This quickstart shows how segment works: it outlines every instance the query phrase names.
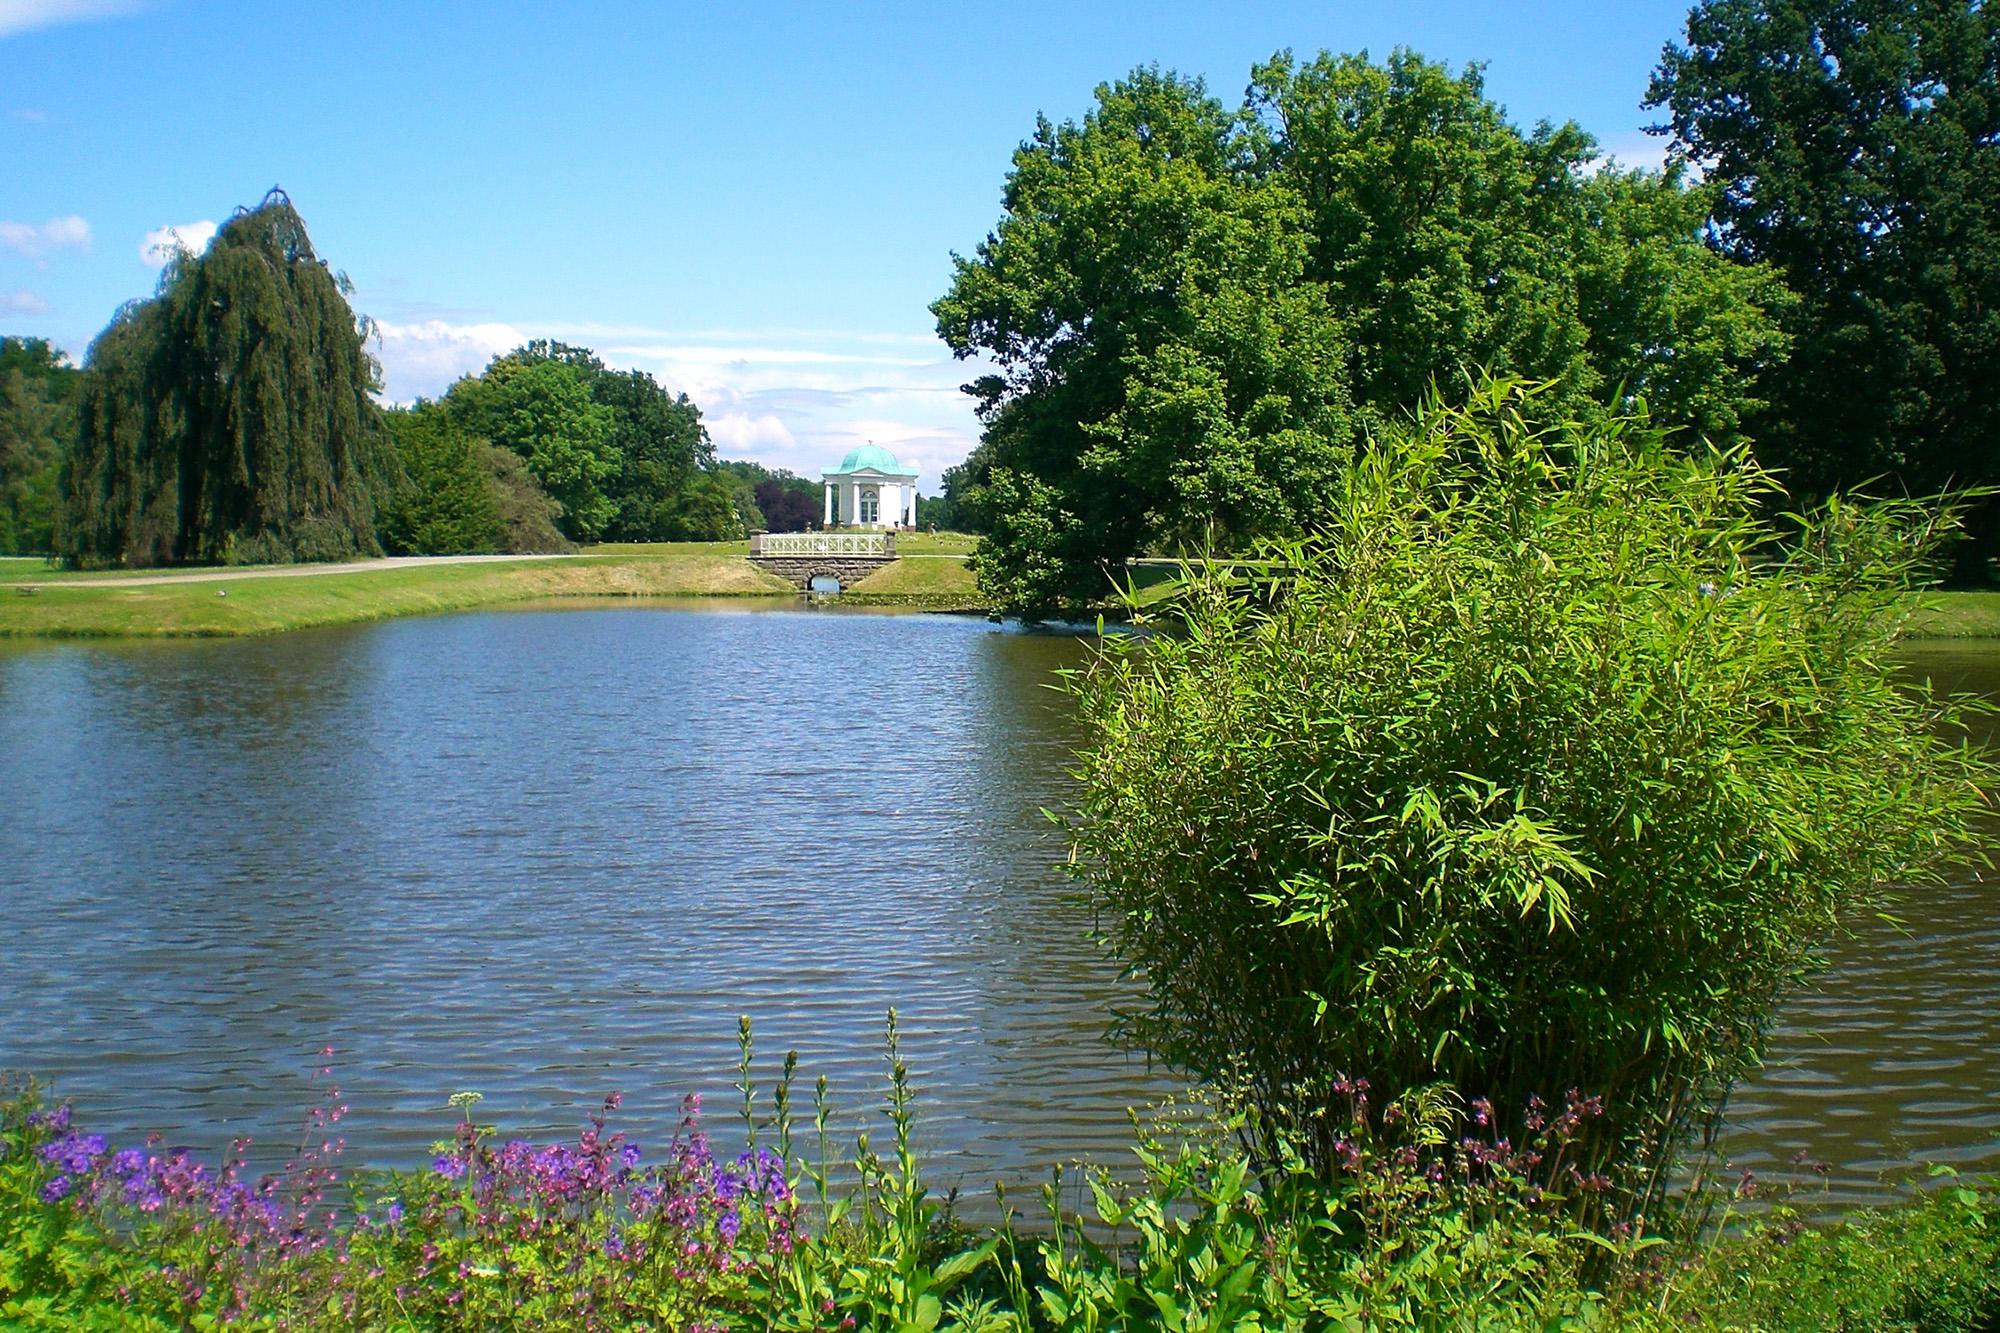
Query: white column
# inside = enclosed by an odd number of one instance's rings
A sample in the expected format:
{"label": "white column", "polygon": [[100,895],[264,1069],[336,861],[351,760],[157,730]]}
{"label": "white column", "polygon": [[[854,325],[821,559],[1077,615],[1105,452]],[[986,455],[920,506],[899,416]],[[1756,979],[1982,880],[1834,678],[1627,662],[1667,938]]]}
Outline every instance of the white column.
{"label": "white column", "polygon": [[831,527],[833,518],[834,490],[833,484],[829,482],[823,482],[823,493],[824,509],[823,528]]}
{"label": "white column", "polygon": [[845,526],[859,526],[860,516],[858,483],[849,478],[843,487],[841,516]]}
{"label": "white column", "polygon": [[918,495],[915,479],[911,479],[907,484],[908,506],[908,513],[907,526],[912,529],[917,528],[917,509]]}

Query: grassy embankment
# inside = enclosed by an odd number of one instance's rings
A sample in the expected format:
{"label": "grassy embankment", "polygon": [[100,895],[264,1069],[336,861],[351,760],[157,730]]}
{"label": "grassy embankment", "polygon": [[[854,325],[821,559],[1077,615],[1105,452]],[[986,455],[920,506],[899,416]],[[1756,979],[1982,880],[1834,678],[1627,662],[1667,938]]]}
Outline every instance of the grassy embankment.
{"label": "grassy embankment", "polygon": [[133,583],[145,574],[79,586],[84,579],[105,577],[48,571],[38,562],[8,562],[0,568],[0,636],[91,637],[239,636],[550,598],[747,595],[783,596],[791,587],[754,569],[730,546],[695,546],[640,555],[585,555],[570,559],[361,569],[348,572],[265,578],[244,571],[236,577],[169,583]]}
{"label": "grassy embankment", "polygon": [[1909,626],[1910,638],[2000,639],[2000,591],[1947,591],[1924,594]]}
{"label": "grassy embankment", "polygon": [[962,556],[946,552],[911,549],[917,543],[898,538],[899,558],[844,590],[843,601],[865,605],[904,605],[936,610],[977,611],[987,607],[977,590],[972,572]]}
{"label": "grassy embankment", "polygon": [[[678,596],[783,596],[794,590],[744,562],[748,542],[603,545],[570,559],[367,569],[296,577],[261,577],[253,569],[186,571],[233,576],[180,583],[135,583],[173,571],[81,572],[52,569],[39,558],[0,557],[0,637],[126,637],[237,636],[550,598]],[[986,610],[965,560],[976,539],[963,533],[899,535],[899,560],[847,589],[849,603],[969,611]],[[1909,629],[1915,638],[2000,639],[2000,591],[1926,593]],[[1168,566],[1155,561],[1135,571],[1144,601],[1158,600],[1174,584]]]}
{"label": "grassy embankment", "polygon": [[[40,559],[0,557],[0,637],[147,637],[238,636],[551,598],[687,596],[787,596],[797,590],[747,563],[748,542],[617,544],[594,547],[573,558],[424,566],[392,565],[305,574],[255,569],[80,571],[53,569]],[[853,602],[969,610],[982,609],[963,559],[975,540],[959,533],[899,537],[903,559],[855,587]],[[183,583],[153,581],[174,574],[200,575]]]}

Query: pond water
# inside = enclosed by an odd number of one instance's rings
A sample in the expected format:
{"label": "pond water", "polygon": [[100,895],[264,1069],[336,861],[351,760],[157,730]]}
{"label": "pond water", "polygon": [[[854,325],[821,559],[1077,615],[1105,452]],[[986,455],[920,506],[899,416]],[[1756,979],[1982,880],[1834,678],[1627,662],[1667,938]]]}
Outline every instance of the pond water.
{"label": "pond water", "polygon": [[[1844,1205],[1880,1200],[1892,1183],[1911,1179],[1932,1163],[1979,1175],[2000,1172],[2000,873],[1991,871],[1906,897],[1895,909],[1896,923],[1868,919],[1828,950],[1829,968],[1786,1005],[1772,1034],[1764,1068],[1733,1094],[1718,1151],[1737,1166],[1799,1186],[1794,1203]],[[1908,671],[1944,689],[1974,693],[2000,704],[2000,645],[1938,641],[1908,646]],[[1799,1151],[1832,1165],[1825,1179],[1791,1165]],[[1976,720],[1988,745],[2000,743],[2000,729],[1991,717]]]}
{"label": "pond water", "polygon": [[[320,1047],[334,1045],[352,1160],[409,1165],[450,1128],[449,1093],[480,1090],[483,1116],[522,1136],[568,1133],[605,1092],[624,1093],[623,1123],[648,1140],[672,1128],[683,1092],[705,1092],[710,1120],[728,1133],[738,1014],[756,1019],[762,1075],[796,1047],[806,1082],[825,1073],[848,1126],[879,1120],[884,1012],[898,1007],[936,1185],[981,1189],[995,1177],[1035,1184],[1056,1160],[1118,1157],[1130,1139],[1123,1108],[1169,1095],[1176,1082],[1100,1039],[1125,986],[1089,942],[1089,907],[1063,876],[1042,807],[1060,803],[1073,729],[1052,673],[1085,657],[1083,640],[964,619],[715,603],[498,611],[218,642],[0,647],[0,1064],[53,1079],[91,1126],[122,1141],[154,1128],[207,1151],[249,1132],[275,1157],[297,1128]],[[1993,888],[1973,882],[1909,906],[1906,933],[1874,928],[1838,951],[1834,972],[1787,1011],[1768,1070],[1737,1096],[1726,1151],[1761,1170],[1801,1147],[1834,1161],[1833,1198],[1866,1197],[1883,1171],[1915,1159],[2000,1163],[2000,940]],[[1937,674],[2000,696],[2000,657],[1943,652]]]}

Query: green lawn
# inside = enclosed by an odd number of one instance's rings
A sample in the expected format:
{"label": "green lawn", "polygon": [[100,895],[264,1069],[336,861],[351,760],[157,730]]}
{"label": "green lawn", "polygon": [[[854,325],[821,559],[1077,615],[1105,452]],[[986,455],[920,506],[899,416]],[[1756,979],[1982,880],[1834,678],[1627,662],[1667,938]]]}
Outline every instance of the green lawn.
{"label": "green lawn", "polygon": [[969,555],[979,539],[976,535],[958,532],[946,531],[934,535],[922,532],[899,532],[896,536],[896,548],[899,555]]}
{"label": "green lawn", "polygon": [[795,589],[761,572],[724,545],[666,555],[586,557],[556,561],[427,566],[284,578],[250,578],[130,587],[69,587],[61,581],[16,581],[0,591],[0,636],[129,637],[252,635],[320,625],[373,620],[542,598],[643,596],[788,595]]}
{"label": "green lawn", "polygon": [[923,534],[898,534],[896,545],[898,558],[844,590],[844,598],[852,603],[911,606],[934,610],[975,611],[987,609],[965,558],[976,538],[954,533],[942,533],[934,537]]}
{"label": "green lawn", "polygon": [[[229,636],[452,610],[538,598],[611,596],[786,595],[796,589],[753,568],[744,558],[749,543],[602,544],[573,559],[383,569],[292,577],[243,577],[177,584],[71,587],[76,579],[142,579],[162,571],[73,572],[52,569],[40,558],[0,557],[0,636]],[[854,602],[960,610],[986,609],[962,556],[977,540],[963,533],[898,535],[899,559],[847,590]],[[1924,593],[1907,631],[1912,638],[2000,639],[2000,591]],[[1152,605],[1175,590],[1177,565],[1146,561],[1131,570],[1143,605]]]}
{"label": "green lawn", "polygon": [[59,570],[42,557],[0,556],[0,583],[27,580],[41,580],[54,578],[71,577],[68,572]]}
{"label": "green lawn", "polygon": [[1912,638],[2000,638],[2000,591],[1951,591],[1926,593],[1919,596],[1917,608],[1906,631]]}

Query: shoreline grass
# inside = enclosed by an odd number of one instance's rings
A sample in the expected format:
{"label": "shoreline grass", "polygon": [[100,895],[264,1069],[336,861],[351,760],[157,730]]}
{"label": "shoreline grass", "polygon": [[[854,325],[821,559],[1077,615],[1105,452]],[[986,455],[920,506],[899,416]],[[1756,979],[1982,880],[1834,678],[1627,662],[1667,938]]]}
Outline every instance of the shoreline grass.
{"label": "shoreline grass", "polygon": [[[471,563],[397,566],[385,563],[330,570],[264,566],[79,571],[60,569],[37,557],[0,557],[0,638],[111,638],[232,637],[545,600],[632,597],[782,597],[799,594],[794,586],[751,565],[748,541],[602,544],[563,559],[493,559]],[[962,555],[973,539],[945,532],[899,536],[907,556],[859,583],[842,599],[848,605],[905,607],[930,611],[981,612],[987,610]],[[158,581],[176,575],[189,575],[184,581]]]}
{"label": "shoreline grass", "polygon": [[[369,568],[272,578],[275,567],[209,567],[181,570],[70,571],[52,567],[40,557],[0,557],[0,638],[232,637],[547,599],[673,596],[785,596],[798,590],[748,564],[748,541],[720,543],[603,544],[564,560],[495,560],[470,564]],[[899,535],[901,558],[845,590],[843,603],[965,613],[990,612],[961,553],[973,539],[945,533]],[[2000,640],[2000,591],[1933,591],[1916,595],[1906,638],[1963,641]],[[1134,569],[1142,606],[1160,601],[1178,586],[1168,567],[1149,564]],[[117,584],[174,573],[202,574],[200,582]]]}
{"label": "shoreline grass", "polygon": [[2000,591],[1932,591],[1916,595],[1917,605],[1906,628],[1905,637],[1936,639],[2000,639]]}
{"label": "shoreline grass", "polygon": [[842,592],[841,602],[852,605],[910,606],[925,609],[973,612],[987,610],[988,604],[980,594],[970,568],[961,557],[949,553],[908,551],[905,538],[898,536],[900,558],[867,575]]}
{"label": "shoreline grass", "polygon": [[368,569],[291,578],[242,577],[122,587],[114,585],[66,586],[62,580],[12,580],[0,585],[0,637],[88,638],[231,637],[451,611],[550,598],[690,596],[787,596],[797,590],[750,565],[724,543],[720,549],[697,549],[669,554],[581,556],[565,560],[502,562]]}

